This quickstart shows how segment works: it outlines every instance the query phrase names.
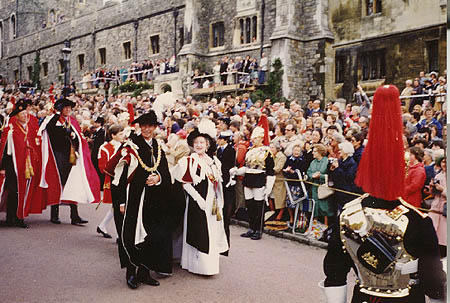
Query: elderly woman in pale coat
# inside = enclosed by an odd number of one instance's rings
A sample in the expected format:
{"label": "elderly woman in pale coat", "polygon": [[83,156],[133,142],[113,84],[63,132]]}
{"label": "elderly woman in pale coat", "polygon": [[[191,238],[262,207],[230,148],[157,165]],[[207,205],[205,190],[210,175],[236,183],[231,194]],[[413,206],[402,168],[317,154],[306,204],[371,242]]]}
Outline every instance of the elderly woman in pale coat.
{"label": "elderly woman in pale coat", "polygon": [[[282,153],[282,148],[280,142],[272,142],[270,146],[274,159],[274,170],[276,178],[270,197],[272,198],[274,202],[270,202],[271,209],[279,210],[281,214],[285,206],[286,193],[286,189],[284,184],[283,168],[287,158],[283,152]],[[279,220],[280,218],[276,218]]]}
{"label": "elderly woman in pale coat", "polygon": [[441,160],[436,160],[437,164],[441,167],[441,170],[434,178],[430,183],[430,187],[431,186],[434,193],[434,199],[431,205],[431,210],[435,212],[429,212],[430,219],[431,218],[438,237],[438,240],[442,258],[446,257],[447,239],[447,223],[446,210],[447,198],[446,193],[447,195],[446,180],[447,180],[446,173],[446,156]]}

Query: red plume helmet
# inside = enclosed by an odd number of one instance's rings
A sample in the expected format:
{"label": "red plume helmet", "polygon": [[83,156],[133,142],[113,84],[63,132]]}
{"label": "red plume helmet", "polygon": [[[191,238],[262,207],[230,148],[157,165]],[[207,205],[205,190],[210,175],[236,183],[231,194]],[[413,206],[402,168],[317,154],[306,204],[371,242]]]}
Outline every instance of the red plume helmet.
{"label": "red plume helmet", "polygon": [[129,124],[131,124],[131,121],[134,121],[134,110],[133,105],[130,101],[127,105],[127,110],[129,114]]}
{"label": "red plume helmet", "polygon": [[263,143],[265,146],[269,146],[270,142],[269,131],[269,125],[267,116],[264,114],[262,114],[257,125],[258,126],[262,127],[264,130],[264,138]]}
{"label": "red plume helmet", "polygon": [[405,163],[404,154],[403,135],[402,114],[398,88],[392,85],[385,85],[378,88],[374,94],[372,113],[369,129],[369,136],[367,145],[364,150],[358,169],[355,183],[366,192],[375,197],[387,200],[394,200],[403,195],[405,186]]}

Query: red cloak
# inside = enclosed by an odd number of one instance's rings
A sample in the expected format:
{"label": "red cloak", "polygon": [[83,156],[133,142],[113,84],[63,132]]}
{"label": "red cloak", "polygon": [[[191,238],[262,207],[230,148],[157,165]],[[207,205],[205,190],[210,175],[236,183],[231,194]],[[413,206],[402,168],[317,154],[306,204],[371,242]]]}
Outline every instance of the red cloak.
{"label": "red cloak", "polygon": [[[2,156],[8,143],[8,150],[12,157],[17,180],[18,192],[18,201],[17,216],[20,220],[26,218],[30,213],[35,214],[40,214],[46,208],[47,204],[42,198],[42,190],[39,186],[41,175],[41,156],[40,139],[37,135],[38,129],[38,122],[35,116],[31,116],[27,126],[27,133],[18,122],[15,116],[9,120],[9,124],[4,130],[1,137],[0,150]],[[4,185],[5,175],[0,175],[0,210],[5,212],[8,192]],[[33,174],[30,179],[26,179],[25,173],[26,169],[26,160],[29,156],[31,162],[31,166],[33,170]]]}

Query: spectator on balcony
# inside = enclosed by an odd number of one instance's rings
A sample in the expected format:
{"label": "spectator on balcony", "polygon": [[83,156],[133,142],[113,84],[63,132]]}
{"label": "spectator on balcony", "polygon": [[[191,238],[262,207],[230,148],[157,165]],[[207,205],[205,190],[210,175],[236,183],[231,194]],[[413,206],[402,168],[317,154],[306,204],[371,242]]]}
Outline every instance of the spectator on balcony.
{"label": "spectator on balcony", "polygon": [[216,66],[215,64],[213,68],[214,80],[214,84],[217,85],[215,86],[220,85],[221,79],[220,71],[221,67],[220,61],[217,61]]}
{"label": "spectator on balcony", "polygon": [[262,53],[260,63],[259,75],[258,78],[259,84],[264,84],[265,82],[265,77],[266,73],[268,70],[268,60],[265,55],[265,53]]}
{"label": "spectator on balcony", "polygon": [[253,84],[256,84],[258,79],[258,64],[256,58],[252,58],[251,61],[249,68],[250,76],[250,78]]}
{"label": "spectator on balcony", "polygon": [[220,67],[221,83],[224,85],[228,84],[228,76],[224,73],[228,72],[228,57],[226,56],[221,60]]}
{"label": "spectator on balcony", "polygon": [[[411,95],[415,96],[424,94],[423,93],[423,87],[420,83],[418,78],[415,78],[413,84],[413,89],[411,93]],[[412,100],[410,103],[409,111],[412,112],[414,108],[415,105],[419,105],[422,106],[423,102],[423,98],[421,97],[414,97],[416,98],[412,98]]]}
{"label": "spectator on balcony", "polygon": [[234,60],[231,58],[228,63],[227,66],[226,72],[227,72],[226,80],[226,84],[229,85],[234,84],[235,82],[235,78],[233,73],[235,70],[234,68],[235,64]]}
{"label": "spectator on balcony", "polygon": [[169,65],[170,73],[174,73],[176,70],[176,58],[175,54],[171,56],[169,61]]}
{"label": "spectator on balcony", "polygon": [[[446,80],[443,76],[439,77],[439,78],[435,88],[433,92],[435,94],[445,94],[446,92]],[[446,101],[446,97],[445,95],[443,96],[437,96],[436,99],[434,106],[435,111],[442,111],[444,107],[445,108],[446,108],[444,105]]]}
{"label": "spectator on balcony", "polygon": [[[403,90],[401,94],[401,96],[410,96],[412,93],[413,89],[412,85],[412,81],[409,79],[405,81],[405,86],[406,86]],[[406,98],[404,99],[403,99],[402,103],[406,109],[407,110],[409,111],[409,108],[411,100],[410,98]]]}

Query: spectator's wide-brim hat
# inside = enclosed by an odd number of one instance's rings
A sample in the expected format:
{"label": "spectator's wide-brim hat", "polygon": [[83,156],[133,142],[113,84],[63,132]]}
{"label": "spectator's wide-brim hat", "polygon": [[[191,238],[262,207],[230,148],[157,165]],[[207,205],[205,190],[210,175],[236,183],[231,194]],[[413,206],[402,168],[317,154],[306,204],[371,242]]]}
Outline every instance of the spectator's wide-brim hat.
{"label": "spectator's wide-brim hat", "polygon": [[203,137],[209,141],[209,145],[210,145],[207,151],[207,154],[211,156],[213,155],[216,149],[216,144],[215,140],[217,132],[215,124],[211,120],[204,118],[199,124],[187,137],[188,146],[193,147],[194,141],[197,137]]}
{"label": "spectator's wide-brim hat", "polygon": [[16,103],[13,110],[12,111],[9,116],[12,117],[25,110],[26,110],[26,108],[32,104],[32,101],[29,99],[19,99]]}
{"label": "spectator's wide-brim hat", "polygon": [[155,126],[159,125],[159,123],[156,115],[154,111],[152,110],[148,111],[150,112],[144,114],[140,116],[136,119],[131,122],[131,124],[136,124],[136,123],[140,125],[148,125]]}
{"label": "spectator's wide-brim hat", "polygon": [[66,98],[62,98],[62,99],[57,100],[54,105],[54,108],[59,111],[63,109],[61,108],[67,107],[65,106],[75,107],[76,103]]}

